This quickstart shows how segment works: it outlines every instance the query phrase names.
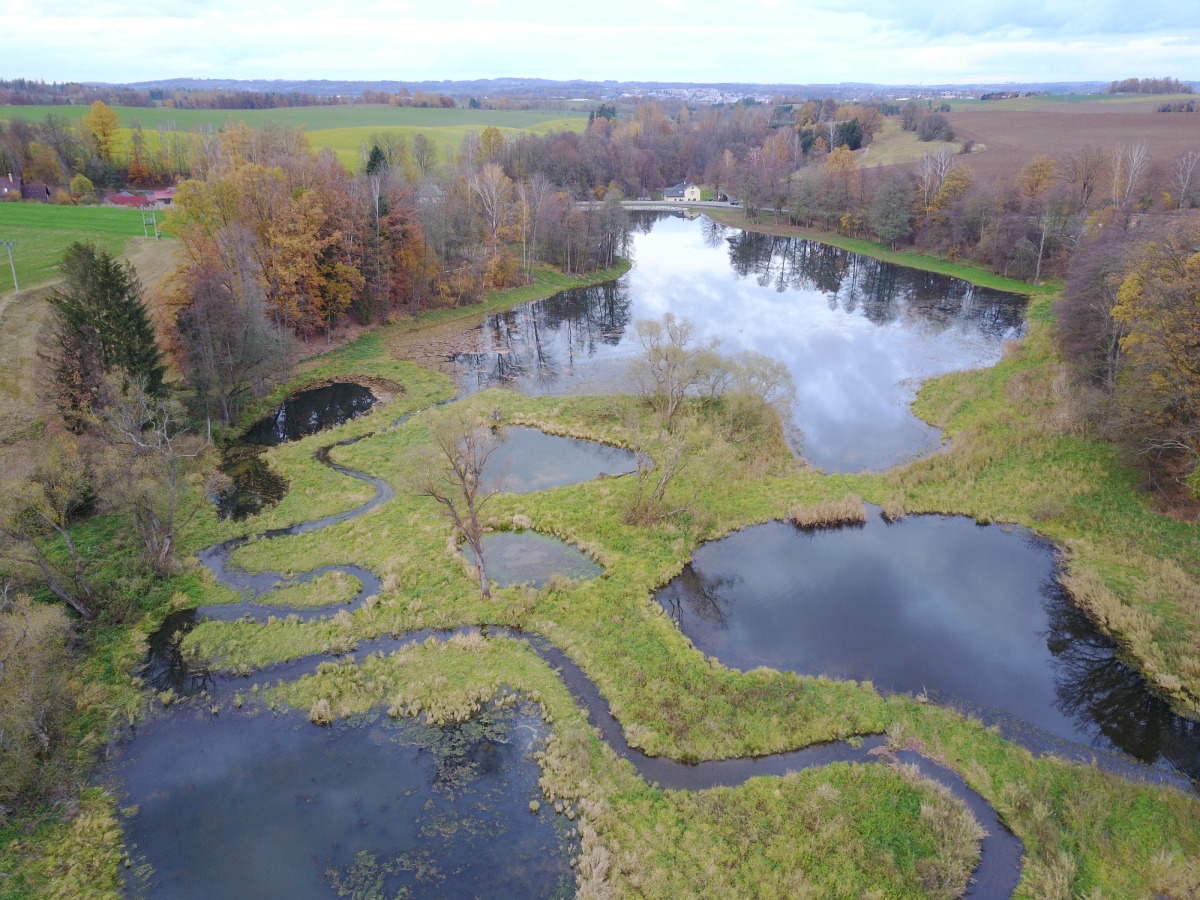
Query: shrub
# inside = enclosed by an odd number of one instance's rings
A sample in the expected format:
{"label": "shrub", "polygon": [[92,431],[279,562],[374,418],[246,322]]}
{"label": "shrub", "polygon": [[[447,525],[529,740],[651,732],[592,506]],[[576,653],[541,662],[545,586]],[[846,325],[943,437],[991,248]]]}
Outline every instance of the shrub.
{"label": "shrub", "polygon": [[946,142],[954,140],[954,132],[946,116],[940,113],[931,113],[922,118],[916,128],[917,135],[921,141],[938,141]]}

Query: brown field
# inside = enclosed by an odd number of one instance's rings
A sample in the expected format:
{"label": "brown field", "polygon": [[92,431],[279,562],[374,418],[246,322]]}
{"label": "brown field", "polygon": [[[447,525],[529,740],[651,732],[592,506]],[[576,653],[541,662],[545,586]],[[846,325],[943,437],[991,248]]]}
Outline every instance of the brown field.
{"label": "brown field", "polygon": [[1035,154],[1042,153],[1059,158],[1088,145],[1102,147],[1140,142],[1146,145],[1152,164],[1161,174],[1169,176],[1174,160],[1185,151],[1200,148],[1200,113],[1155,113],[1151,100],[1144,111],[1128,111],[1132,103],[1118,108],[1087,104],[1090,109],[1082,110],[1083,104],[1065,104],[1031,111],[966,111],[950,113],[949,117],[958,138],[986,145],[987,151],[970,154],[969,163],[979,176],[989,178],[1015,175]]}

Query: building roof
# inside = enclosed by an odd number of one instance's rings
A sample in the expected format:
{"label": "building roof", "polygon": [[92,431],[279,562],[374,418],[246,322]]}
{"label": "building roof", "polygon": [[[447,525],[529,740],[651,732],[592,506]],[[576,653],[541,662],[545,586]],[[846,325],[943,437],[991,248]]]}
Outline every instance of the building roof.
{"label": "building roof", "polygon": [[685,190],[688,186],[686,183],[681,183],[664,192],[664,197],[683,197]]}
{"label": "building roof", "polygon": [[106,202],[112,203],[117,205],[135,207],[147,205],[153,202],[153,197],[145,194],[123,191],[111,195],[106,198]]}

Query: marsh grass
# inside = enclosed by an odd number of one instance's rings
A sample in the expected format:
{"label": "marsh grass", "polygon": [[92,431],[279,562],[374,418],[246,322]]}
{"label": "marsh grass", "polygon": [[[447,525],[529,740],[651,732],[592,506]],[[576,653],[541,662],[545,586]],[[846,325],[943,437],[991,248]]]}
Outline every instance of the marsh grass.
{"label": "marsh grass", "polygon": [[855,494],[849,494],[839,500],[827,501],[811,504],[793,504],[788,511],[788,519],[798,527],[805,529],[830,528],[847,525],[864,525],[867,520],[867,513],[861,497]]}
{"label": "marsh grass", "polygon": [[350,603],[362,589],[362,585],[358,578],[340,571],[324,573],[309,581],[290,585],[285,585],[258,598],[258,602],[270,605],[300,607],[311,607],[345,603]]}

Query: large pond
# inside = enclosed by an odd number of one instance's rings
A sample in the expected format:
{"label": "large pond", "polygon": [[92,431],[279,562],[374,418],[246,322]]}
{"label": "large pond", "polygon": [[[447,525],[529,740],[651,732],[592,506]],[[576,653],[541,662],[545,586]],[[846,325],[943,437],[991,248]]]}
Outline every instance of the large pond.
{"label": "large pond", "polygon": [[632,322],[670,312],[694,320],[702,337],[720,336],[726,353],[751,348],[786,362],[795,382],[799,400],[793,424],[802,432],[802,455],[827,471],[883,469],[938,447],[941,433],[915,417],[909,407],[921,380],[952,370],[987,366],[999,361],[1002,341],[1022,333],[1026,298],[976,287],[960,280],[888,264],[812,241],[757,234],[672,215],[643,217],[633,250],[634,269],[618,282],[571,291],[488,318],[476,331],[468,349],[453,358],[458,379],[471,390],[502,382],[532,393],[596,393],[624,389],[624,371],[638,349]]}
{"label": "large pond", "polygon": [[658,592],[657,598],[699,650],[743,671],[762,665],[807,674],[869,680],[886,692],[922,693],[1007,727],[1013,736],[1051,750],[1039,735],[1125,752],[1142,761],[1200,778],[1200,725],[1175,714],[1147,690],[1139,673],[1120,662],[1113,647],[1065,597],[1057,580],[1053,550],[1020,529],[979,525],[965,517],[915,516],[890,525],[872,511],[865,526],[809,532],[780,521],[752,527],[700,547],[683,573]]}
{"label": "large pond", "polygon": [[[218,716],[186,708],[140,727],[138,736],[118,756],[113,767],[123,806],[137,808],[124,822],[125,837],[136,866],[149,865],[152,871],[134,895],[175,900],[234,898],[297,900],[338,897],[485,898],[567,898],[574,895],[567,824],[543,799],[534,752],[544,746],[545,728],[537,715],[512,711],[485,713],[463,726],[431,729],[407,719],[318,729],[299,714],[247,713],[226,706]],[[544,801],[539,815],[530,814],[530,800]]]}

